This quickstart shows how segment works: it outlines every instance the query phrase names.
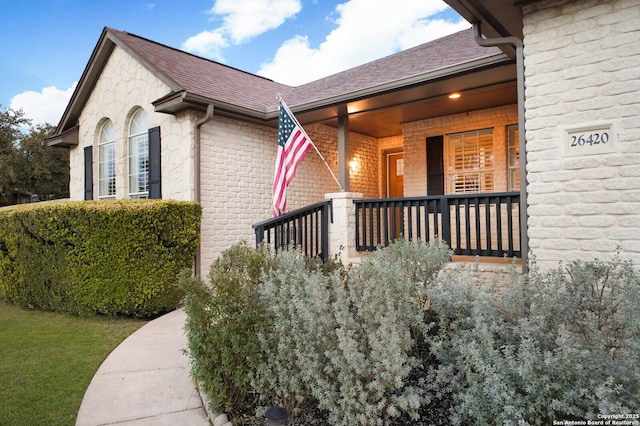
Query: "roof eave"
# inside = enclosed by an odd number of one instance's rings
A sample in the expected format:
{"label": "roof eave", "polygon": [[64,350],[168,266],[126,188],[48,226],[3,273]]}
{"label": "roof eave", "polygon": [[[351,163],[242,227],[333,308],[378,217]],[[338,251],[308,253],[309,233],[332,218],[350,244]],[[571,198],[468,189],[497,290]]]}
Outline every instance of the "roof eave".
{"label": "roof eave", "polygon": [[[480,23],[482,29],[483,35],[489,38],[499,38],[512,36],[522,39],[523,35],[522,30],[522,12],[521,7],[524,2],[532,2],[537,0],[523,0],[519,1],[509,0],[444,0],[449,6],[470,23]],[[515,49],[511,46],[505,45],[500,47],[505,53],[511,57],[515,57]]]}
{"label": "roof eave", "polygon": [[57,134],[49,138],[45,139],[46,145],[50,147],[70,148],[79,145],[79,126],[75,126],[59,134]]}
{"label": "roof eave", "polygon": [[[289,106],[293,113],[299,113],[356,101],[369,97],[405,89],[409,87],[427,83],[474,71],[485,68],[513,62],[509,56],[503,53],[499,53],[466,62],[455,64],[405,78],[369,87],[359,90],[313,101]],[[266,113],[269,118],[277,117],[277,110]]]}
{"label": "roof eave", "polygon": [[194,110],[204,112],[210,104],[214,106],[216,115],[220,115],[233,118],[237,118],[257,123],[263,123],[273,118],[264,111],[260,111],[253,109],[242,107],[229,103],[184,91],[173,92],[152,102],[155,111],[174,115],[185,110]]}

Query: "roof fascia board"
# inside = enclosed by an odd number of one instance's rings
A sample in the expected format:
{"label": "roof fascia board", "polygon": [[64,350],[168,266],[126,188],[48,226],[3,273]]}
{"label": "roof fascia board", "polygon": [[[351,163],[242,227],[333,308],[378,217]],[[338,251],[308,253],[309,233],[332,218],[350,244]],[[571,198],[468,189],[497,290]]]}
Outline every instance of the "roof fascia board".
{"label": "roof fascia board", "polygon": [[194,94],[186,91],[173,93],[153,101],[152,103],[156,112],[172,114],[188,109],[194,109],[200,111],[206,111],[207,105],[213,105],[217,115],[223,115],[230,117],[241,118],[255,122],[263,123],[269,120],[268,115],[263,111],[258,111],[253,109],[245,108],[229,103]]}

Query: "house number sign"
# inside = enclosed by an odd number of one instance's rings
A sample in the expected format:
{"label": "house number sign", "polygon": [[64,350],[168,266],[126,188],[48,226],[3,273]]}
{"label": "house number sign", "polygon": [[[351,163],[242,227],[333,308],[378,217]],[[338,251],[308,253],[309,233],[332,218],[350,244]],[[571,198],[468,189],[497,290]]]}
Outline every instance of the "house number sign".
{"label": "house number sign", "polygon": [[565,156],[579,156],[600,154],[614,152],[616,143],[616,135],[611,123],[597,123],[578,127],[565,128],[563,152]]}

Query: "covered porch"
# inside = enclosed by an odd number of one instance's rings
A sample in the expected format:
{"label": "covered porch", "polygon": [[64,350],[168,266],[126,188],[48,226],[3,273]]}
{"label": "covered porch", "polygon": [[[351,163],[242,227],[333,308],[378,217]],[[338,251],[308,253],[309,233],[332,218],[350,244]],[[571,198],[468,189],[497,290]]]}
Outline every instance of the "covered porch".
{"label": "covered porch", "polygon": [[[324,87],[303,86],[306,93],[323,92],[322,102],[296,102],[295,92],[289,94],[291,111],[314,140],[317,127],[334,132],[333,145],[325,142],[320,151],[329,152],[331,166],[337,168],[340,192],[326,194],[326,201],[294,211],[278,218],[254,224],[257,243],[264,242],[280,247],[296,244],[310,255],[333,256],[339,246],[349,259],[399,238],[429,240],[436,238],[446,241],[458,256],[526,258],[526,209],[524,140],[520,131],[521,121],[518,72],[513,50],[478,46],[479,28],[456,35],[425,46],[424,53],[402,53],[376,62],[376,70],[367,70],[367,65],[336,75],[336,81],[342,82],[340,96],[331,97],[331,77],[322,81]],[[357,80],[362,73],[380,79],[379,83],[360,90],[345,92],[344,81]],[[396,73],[383,82],[380,70]],[[411,66],[420,72],[411,73]],[[408,63],[420,59],[421,63]]]}

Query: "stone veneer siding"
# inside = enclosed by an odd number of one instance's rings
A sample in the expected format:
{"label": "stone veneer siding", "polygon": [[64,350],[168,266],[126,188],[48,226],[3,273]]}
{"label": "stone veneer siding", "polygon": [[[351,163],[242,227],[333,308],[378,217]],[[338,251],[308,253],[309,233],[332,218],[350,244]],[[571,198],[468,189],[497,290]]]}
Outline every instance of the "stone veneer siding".
{"label": "stone veneer siding", "polygon": [[[506,129],[508,125],[517,124],[517,105],[508,106],[428,119],[403,124],[404,140],[404,165],[405,169],[404,188],[404,196],[407,197],[427,195],[427,178],[426,139],[430,137],[468,131],[490,128],[494,128],[495,183],[495,192],[502,192],[507,190],[507,173],[506,166],[507,146]],[[445,136],[444,149],[444,169],[448,168],[448,148]]]}
{"label": "stone veneer siding", "polygon": [[[611,258],[618,247],[623,257],[640,264],[640,0],[554,0],[540,2],[524,7],[524,43],[526,90],[526,130],[528,165],[529,237],[530,250],[541,267],[555,267],[560,260]],[[568,157],[563,155],[564,128],[596,122],[611,123],[617,136],[617,147],[610,153]]]}
{"label": "stone veneer siding", "polygon": [[101,126],[107,117],[113,122],[117,137],[115,142],[116,162],[116,198],[126,198],[128,194],[128,130],[131,116],[137,108],[142,107],[148,115],[149,127],[161,126],[162,144],[162,198],[182,200],[192,200],[193,188],[193,152],[189,142],[192,138],[194,113],[184,113],[176,117],[155,112],[151,102],[168,93],[170,89],[140,64],[121,49],[115,47],[85,105],[79,119],[79,146],[70,149],[70,198],[81,201],[84,197],[84,164],[83,147],[93,146],[94,199],[98,199],[99,194],[98,181],[98,134]]}

